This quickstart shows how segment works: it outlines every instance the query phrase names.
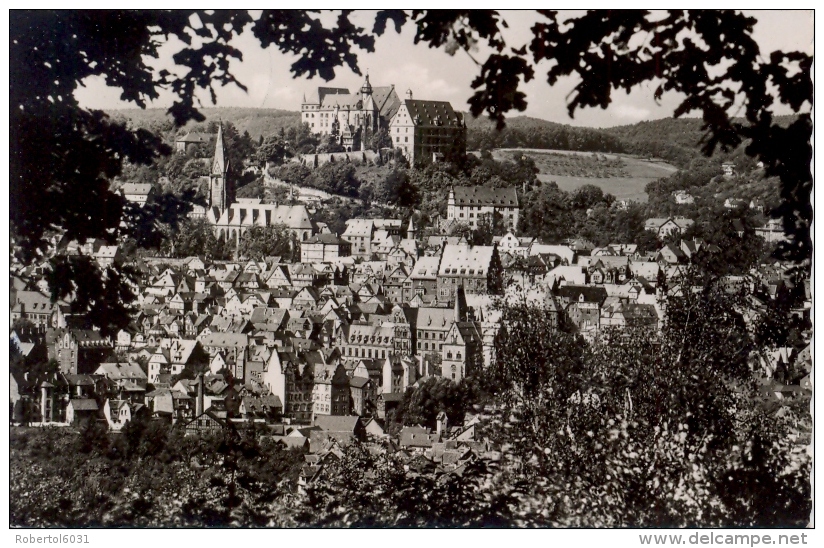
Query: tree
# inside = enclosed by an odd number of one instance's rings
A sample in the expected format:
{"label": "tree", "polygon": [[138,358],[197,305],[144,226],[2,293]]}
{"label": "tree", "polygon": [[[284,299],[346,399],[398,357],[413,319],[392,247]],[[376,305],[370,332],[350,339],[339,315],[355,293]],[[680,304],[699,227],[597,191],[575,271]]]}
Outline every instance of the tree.
{"label": "tree", "polygon": [[393,169],[383,178],[375,184],[375,189],[370,199],[387,204],[396,205],[403,207],[413,207],[419,202],[419,195],[418,190],[411,181],[407,171],[402,169]]}
{"label": "tree", "polygon": [[381,149],[392,148],[392,141],[387,129],[385,128],[381,128],[376,132],[372,133],[369,139],[368,146],[369,149],[375,152],[380,152]]}
{"label": "tree", "polygon": [[746,360],[753,345],[739,311],[747,295],[730,293],[716,280],[697,269],[682,279],[683,297],[667,299],[667,320],[658,334],[642,330],[606,331],[591,344],[558,328],[547,311],[524,304],[503,307],[503,331],[496,342],[496,360],[480,380],[502,406],[486,432],[496,442],[511,445],[510,481],[524,490],[517,511],[535,526],[685,526],[689,524],[744,525],[764,521],[773,524],[804,523],[810,507],[809,490],[802,480],[810,466],[809,457],[793,454],[784,441],[789,423],[801,417],[788,408],[789,420],[765,414]]}
{"label": "tree", "polygon": [[504,236],[509,230],[502,214],[495,210],[492,214],[480,214],[478,220],[477,229],[473,230],[471,240],[472,245],[483,245],[488,246],[493,244],[493,240],[495,236]]}
{"label": "tree", "polygon": [[185,257],[202,255],[213,260],[221,260],[229,258],[231,254],[230,246],[224,241],[217,238],[214,233],[214,227],[205,219],[188,219],[181,223],[173,239],[174,247],[174,256],[179,257]]}
{"label": "tree", "polygon": [[270,135],[262,142],[258,148],[255,156],[257,161],[261,166],[265,166],[268,162],[272,162],[276,164],[282,164],[285,158],[290,157],[292,153],[287,149],[288,145],[280,136]]}
{"label": "tree", "polygon": [[316,149],[317,153],[328,153],[345,152],[345,148],[340,143],[337,136],[330,134],[321,136],[320,141]]}
{"label": "tree", "polygon": [[437,415],[441,412],[446,412],[449,424],[459,424],[463,422],[464,416],[474,399],[473,388],[468,380],[456,383],[444,377],[435,376],[428,379],[422,384],[410,391],[407,397],[403,399],[402,405],[395,413],[394,420],[405,425],[419,425],[434,429]]}
{"label": "tree", "polygon": [[300,255],[299,244],[294,234],[284,225],[274,225],[266,227],[251,227],[241,236],[238,248],[238,255],[251,259],[260,260],[267,256],[276,256],[291,257]]}

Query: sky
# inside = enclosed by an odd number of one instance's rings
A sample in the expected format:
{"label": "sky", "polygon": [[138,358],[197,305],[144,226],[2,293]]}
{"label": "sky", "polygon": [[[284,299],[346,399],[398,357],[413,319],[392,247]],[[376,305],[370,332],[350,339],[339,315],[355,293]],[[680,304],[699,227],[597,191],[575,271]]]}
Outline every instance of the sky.
{"label": "sky", "polygon": [[[401,99],[407,89],[411,89],[415,98],[450,101],[455,109],[468,111],[467,100],[472,94],[471,82],[479,72],[479,68],[468,54],[461,49],[452,56],[441,49],[434,49],[412,43],[416,27],[408,22],[399,36],[391,26],[383,36],[376,37],[375,53],[358,52],[358,59],[362,72],[368,71],[373,86],[394,85]],[[348,88],[353,92],[360,88],[364,79],[347,68],[337,68],[335,78],[327,83],[321,79],[293,78],[288,69],[297,57],[284,54],[271,47],[264,51],[248,30],[232,43],[243,52],[243,62],[233,61],[230,70],[249,90],[245,91],[233,85],[217,88],[218,106],[273,108],[298,111],[304,94],[322,85]],[[550,88],[538,64],[535,78],[520,88],[526,93],[529,106],[525,112],[510,112],[509,117],[520,114],[566,124],[595,127],[623,125],[670,116],[679,101],[676,95],[665,95],[659,105],[652,97],[655,84],[639,87],[628,95],[621,91],[614,92],[612,104],[605,110],[598,108],[579,109],[572,120],[567,113],[566,100],[576,81],[568,77]],[[758,20],[753,33],[764,56],[777,49],[813,51],[813,11],[759,10],[746,12]],[[108,110],[135,106],[119,100],[120,91],[107,87],[101,79],[87,79],[75,94],[83,107]],[[530,41],[529,29],[540,16],[531,10],[501,11],[502,18],[510,25],[505,34],[508,46],[518,47]],[[161,49],[161,59],[153,61],[155,68],[175,69],[170,57],[183,46],[171,41]],[[352,18],[355,23],[370,29],[374,19],[373,12],[357,12]],[[172,103],[172,94],[165,93],[149,107],[166,108]],[[205,107],[213,106],[205,93],[201,96]],[[482,51],[473,56],[480,60],[485,58]]]}

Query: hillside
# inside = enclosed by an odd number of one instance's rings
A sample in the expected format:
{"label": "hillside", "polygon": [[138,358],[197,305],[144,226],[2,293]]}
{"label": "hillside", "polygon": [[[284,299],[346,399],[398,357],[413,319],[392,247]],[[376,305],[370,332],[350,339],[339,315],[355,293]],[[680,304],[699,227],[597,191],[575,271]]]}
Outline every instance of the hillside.
{"label": "hillside", "polygon": [[[697,118],[664,118],[659,120],[645,121],[634,124],[603,129],[602,131],[621,142],[628,153],[644,156],[662,158],[682,169],[687,168],[694,159],[703,156],[701,142],[706,132],[702,129],[704,122]],[[797,117],[793,116],[778,116],[775,120],[781,126],[789,125]],[[736,150],[725,153],[717,149],[714,156],[722,158],[736,155],[743,148],[739,146]],[[744,119],[737,119],[738,122],[745,123]]]}
{"label": "hillside", "polygon": [[472,150],[510,148],[526,148],[597,152],[624,152],[625,148],[621,140],[599,129],[593,128],[585,128],[560,124],[526,116],[516,116],[507,119],[507,127],[500,131],[496,131],[494,122],[486,118],[474,119],[467,115],[467,149]]}
{"label": "hillside", "polygon": [[[277,132],[282,128],[293,126],[299,124],[300,116],[298,112],[274,109],[265,109],[230,107],[223,108],[203,108],[199,110],[206,118],[206,123],[219,120],[230,122],[242,133],[248,131],[251,137],[256,140],[262,135],[266,136]],[[149,129],[169,124],[164,130],[171,129],[171,118],[166,113],[165,109],[123,109],[109,111],[110,116],[128,118],[135,126]],[[190,128],[200,124],[195,122],[191,122],[185,126]]]}

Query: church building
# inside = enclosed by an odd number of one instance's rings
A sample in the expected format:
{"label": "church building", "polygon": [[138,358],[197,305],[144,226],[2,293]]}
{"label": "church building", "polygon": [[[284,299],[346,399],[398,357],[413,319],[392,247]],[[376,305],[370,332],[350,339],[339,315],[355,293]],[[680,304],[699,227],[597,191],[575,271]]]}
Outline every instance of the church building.
{"label": "church building", "polygon": [[292,205],[265,204],[259,199],[235,199],[233,182],[227,178],[228,162],[223,136],[222,126],[219,126],[210,176],[209,189],[209,206],[205,217],[214,227],[217,238],[233,241],[237,246],[243,233],[251,227],[266,227],[281,224],[286,226],[296,237],[299,241],[306,241],[315,233],[314,226],[304,205]]}

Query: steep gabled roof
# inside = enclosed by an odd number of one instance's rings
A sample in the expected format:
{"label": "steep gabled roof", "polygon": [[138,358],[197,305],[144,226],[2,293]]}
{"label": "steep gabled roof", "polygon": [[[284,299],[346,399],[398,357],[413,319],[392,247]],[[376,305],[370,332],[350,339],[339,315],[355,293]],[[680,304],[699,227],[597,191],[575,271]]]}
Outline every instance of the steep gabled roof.
{"label": "steep gabled roof", "polygon": [[517,191],[514,187],[502,188],[493,188],[478,186],[467,187],[465,186],[457,186],[453,188],[455,202],[457,206],[470,206],[518,207]]}
{"label": "steep gabled roof", "polygon": [[415,126],[430,126],[434,127],[443,126],[461,126],[463,117],[454,111],[450,103],[446,101],[435,101],[425,100],[405,99],[400,106],[406,106],[411,120]]}
{"label": "steep gabled roof", "polygon": [[592,302],[603,303],[608,296],[607,292],[603,287],[591,286],[569,285],[558,287],[557,296],[564,298],[570,301],[579,301],[582,294],[585,302]]}

